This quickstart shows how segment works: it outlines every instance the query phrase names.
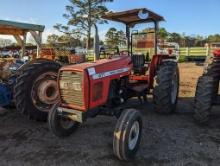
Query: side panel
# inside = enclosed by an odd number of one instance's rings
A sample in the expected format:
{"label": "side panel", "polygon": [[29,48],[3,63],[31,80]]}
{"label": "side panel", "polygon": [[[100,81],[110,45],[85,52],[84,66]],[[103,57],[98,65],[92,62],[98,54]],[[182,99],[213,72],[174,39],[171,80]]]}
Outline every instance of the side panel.
{"label": "side panel", "polygon": [[90,74],[89,80],[90,78],[90,95],[89,99],[90,99],[89,105],[89,109],[91,109],[101,105],[104,105],[107,101],[108,100],[110,84],[112,80],[119,79],[122,77],[130,75],[131,70],[132,66],[130,58],[128,59],[123,59],[114,63],[109,64],[104,66],[100,66],[95,68],[95,74],[91,75]]}
{"label": "side panel", "polygon": [[[78,110],[85,112],[96,107],[106,104],[109,94],[109,89],[111,80],[119,79],[122,77],[130,75],[132,67],[131,58],[127,56],[128,57],[120,57],[115,60],[109,59],[92,63],[88,63],[83,65],[90,65],[84,67],[77,65],[73,65],[64,67],[60,69],[59,74],[58,81],[59,91],[61,98],[61,106],[67,108]],[[81,73],[78,75],[82,75],[82,77],[78,77],[76,73]]]}

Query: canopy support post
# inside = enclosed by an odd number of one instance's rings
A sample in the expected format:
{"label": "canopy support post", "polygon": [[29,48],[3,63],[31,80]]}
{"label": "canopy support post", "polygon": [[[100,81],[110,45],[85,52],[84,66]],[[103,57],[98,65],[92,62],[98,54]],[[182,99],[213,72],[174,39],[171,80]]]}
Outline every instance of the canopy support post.
{"label": "canopy support post", "polygon": [[[126,25],[126,31],[127,45],[127,49],[129,53],[130,51],[131,46],[130,33],[130,29],[129,25]],[[132,53],[132,52],[131,51],[131,53]]]}
{"label": "canopy support post", "polygon": [[19,35],[13,35],[19,46],[21,46],[21,51],[20,58],[24,57],[25,53],[25,48],[27,36],[27,32],[24,32],[23,36],[23,40]]}
{"label": "canopy support post", "polygon": [[20,47],[21,45],[21,51],[22,51],[20,55],[20,58],[24,57],[25,53],[26,40],[27,36],[27,32],[24,32],[23,34],[23,38],[22,40],[21,36],[17,35],[13,35],[15,39],[19,45]]}
{"label": "canopy support post", "polygon": [[155,46],[155,53],[153,54],[157,55],[157,52],[158,48],[157,50],[158,44],[158,37],[159,25],[158,21],[154,21],[155,27],[155,31],[154,29],[155,33],[155,42],[154,40],[155,44],[154,48]]}
{"label": "canopy support post", "polygon": [[35,41],[37,45],[37,58],[41,57],[40,56],[41,47],[42,39],[42,32],[38,32],[38,33],[34,31],[30,31],[31,34]]}
{"label": "canopy support post", "polygon": [[24,57],[25,55],[25,50],[26,52],[25,48],[26,44],[27,33],[25,32],[24,32],[22,44],[22,54],[20,55],[21,57],[20,58]]}
{"label": "canopy support post", "polygon": [[21,37],[18,35],[13,35],[19,46],[22,46],[23,41]]}

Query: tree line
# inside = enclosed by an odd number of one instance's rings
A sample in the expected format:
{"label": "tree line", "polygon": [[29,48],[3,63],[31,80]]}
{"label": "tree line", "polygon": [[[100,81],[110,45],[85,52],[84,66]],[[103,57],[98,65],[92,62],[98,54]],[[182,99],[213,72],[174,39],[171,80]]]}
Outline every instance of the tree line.
{"label": "tree line", "polygon": [[[66,24],[62,24],[58,23],[53,27],[64,34],[60,36],[55,34],[49,35],[46,43],[50,46],[54,46],[55,43],[62,43],[69,46],[74,47],[79,46],[85,48],[92,48],[93,46],[92,29],[94,25],[109,23],[105,20],[101,18],[103,14],[109,11],[107,7],[106,8],[106,3],[110,3],[114,0],[69,0],[69,4],[66,7],[66,12],[62,15],[66,20]],[[184,33],[169,32],[164,28],[159,29],[159,38],[166,41],[179,43],[181,47],[203,47],[207,43],[220,42],[220,34],[215,34],[207,36],[195,35],[187,35]],[[105,36],[105,41],[100,42],[101,45],[105,44],[113,46],[118,45],[125,45],[126,41],[125,32],[118,30],[115,28],[110,28],[107,32]],[[0,42],[0,47],[12,42],[3,40],[3,42]]]}
{"label": "tree line", "polygon": [[181,33],[172,32],[168,32],[165,28],[161,28],[159,31],[159,35],[160,39],[165,40],[169,42],[173,42],[180,43],[178,44],[182,47],[204,47],[206,43],[209,43],[220,42],[220,34],[215,34],[207,36],[197,35],[186,35],[185,33],[179,34]]}

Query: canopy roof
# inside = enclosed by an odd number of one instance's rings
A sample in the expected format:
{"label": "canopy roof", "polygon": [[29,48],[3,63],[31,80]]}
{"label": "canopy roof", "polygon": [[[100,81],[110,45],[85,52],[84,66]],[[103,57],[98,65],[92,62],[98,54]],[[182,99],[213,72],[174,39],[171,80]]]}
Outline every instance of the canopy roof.
{"label": "canopy roof", "polygon": [[33,24],[23,23],[11,21],[0,20],[0,34],[7,35],[24,35],[24,33],[30,31],[34,31],[43,32],[45,27],[46,26]]}
{"label": "canopy roof", "polygon": [[[138,8],[140,9],[136,9],[120,12],[111,12],[107,13],[101,17],[108,20],[110,20],[120,22],[129,25],[134,25],[140,23],[145,23],[155,21],[159,22],[160,21],[164,21],[165,19],[161,16],[158,14],[157,14],[146,8]],[[138,17],[140,11],[148,12],[149,16],[147,19],[140,19],[139,16]]]}

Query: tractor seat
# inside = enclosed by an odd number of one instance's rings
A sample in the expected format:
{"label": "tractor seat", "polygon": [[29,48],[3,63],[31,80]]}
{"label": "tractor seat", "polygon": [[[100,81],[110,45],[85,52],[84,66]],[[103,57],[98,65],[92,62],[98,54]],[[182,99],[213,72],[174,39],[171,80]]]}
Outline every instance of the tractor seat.
{"label": "tractor seat", "polygon": [[145,56],[143,55],[133,55],[132,58],[133,66],[133,70],[134,74],[140,74],[142,75],[143,73],[144,75],[147,69],[147,67],[145,67]]}

